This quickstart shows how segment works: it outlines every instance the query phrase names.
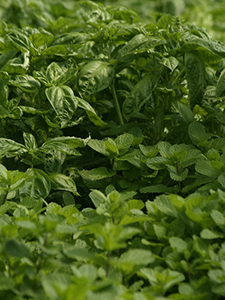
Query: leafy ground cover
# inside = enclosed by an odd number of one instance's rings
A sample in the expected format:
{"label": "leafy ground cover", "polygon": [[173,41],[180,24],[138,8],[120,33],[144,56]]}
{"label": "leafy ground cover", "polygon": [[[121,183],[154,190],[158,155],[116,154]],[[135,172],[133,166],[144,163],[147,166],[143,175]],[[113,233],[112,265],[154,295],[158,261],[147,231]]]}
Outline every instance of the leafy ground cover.
{"label": "leafy ground cover", "polygon": [[173,299],[222,299],[225,295],[225,245],[224,240],[225,218],[225,138],[224,97],[225,93],[224,74],[225,45],[210,38],[204,29],[184,23],[179,17],[156,13],[151,23],[142,23],[136,13],[123,7],[116,8],[89,1],[50,1],[46,3],[38,1],[9,1],[2,4],[2,19],[0,30],[0,75],[1,96],[0,111],[0,205],[0,298],[5,299],[78,299],[126,299],[130,300]]}

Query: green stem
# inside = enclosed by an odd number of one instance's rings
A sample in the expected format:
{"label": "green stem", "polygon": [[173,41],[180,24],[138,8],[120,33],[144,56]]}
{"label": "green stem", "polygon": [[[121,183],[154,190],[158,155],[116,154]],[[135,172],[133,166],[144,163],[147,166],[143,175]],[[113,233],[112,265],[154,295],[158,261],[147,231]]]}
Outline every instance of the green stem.
{"label": "green stem", "polygon": [[173,86],[177,83],[178,79],[182,76],[185,71],[186,68],[184,67],[178,74],[176,78],[174,79],[172,84]]}
{"label": "green stem", "polygon": [[115,88],[115,80],[114,80],[111,87],[114,101],[115,105],[115,106],[119,120],[120,125],[124,124],[123,118],[119,104]]}

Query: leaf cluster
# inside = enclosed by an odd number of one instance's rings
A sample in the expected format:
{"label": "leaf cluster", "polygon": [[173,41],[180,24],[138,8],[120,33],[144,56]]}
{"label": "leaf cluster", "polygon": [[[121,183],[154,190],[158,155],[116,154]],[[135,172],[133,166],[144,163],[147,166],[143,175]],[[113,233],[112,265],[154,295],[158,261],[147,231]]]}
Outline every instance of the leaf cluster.
{"label": "leaf cluster", "polygon": [[207,299],[220,299],[225,296],[224,283],[224,238],[225,138],[224,99],[225,93],[224,72],[225,45],[210,38],[205,30],[183,23],[180,18],[165,14],[156,14],[150,23],[141,23],[137,14],[123,7],[106,6],[90,1],[50,1],[46,2],[35,1],[13,0],[2,5],[2,21],[0,27],[0,180],[0,271],[0,297],[13,299],[75,299],[119,299]]}

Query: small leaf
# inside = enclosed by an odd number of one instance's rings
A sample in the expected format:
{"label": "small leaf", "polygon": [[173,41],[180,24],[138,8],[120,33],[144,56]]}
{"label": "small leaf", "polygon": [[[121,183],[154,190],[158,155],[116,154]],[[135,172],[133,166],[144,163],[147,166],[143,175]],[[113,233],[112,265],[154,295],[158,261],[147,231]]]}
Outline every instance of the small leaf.
{"label": "small leaf", "polygon": [[225,187],[225,174],[221,174],[218,178],[218,182],[223,186],[221,187]]}
{"label": "small leaf", "polygon": [[37,145],[35,138],[32,134],[24,132],[23,133],[23,137],[25,142],[25,146],[28,150],[32,149],[34,150],[38,148]]}
{"label": "small leaf", "polygon": [[104,146],[106,151],[110,156],[110,157],[114,157],[119,155],[119,151],[116,144],[113,140],[109,139],[104,142]]}
{"label": "small leaf", "polygon": [[89,195],[89,196],[91,199],[96,208],[101,204],[105,204],[107,202],[107,198],[106,197],[101,191],[97,190],[93,190]]}
{"label": "small leaf", "polygon": [[115,140],[116,145],[119,151],[119,154],[122,155],[128,151],[128,150],[131,146],[133,142],[134,138],[135,137],[131,134],[125,133],[125,134],[118,136]]}
{"label": "small leaf", "polygon": [[221,228],[225,228],[225,218],[223,214],[219,211],[218,210],[214,210],[211,212],[211,216],[215,223],[215,224]]}
{"label": "small leaf", "polygon": [[175,57],[171,56],[172,57],[166,58],[164,57],[160,63],[164,65],[164,66],[168,68],[172,71],[174,71],[178,65],[179,62],[178,61]]}
{"label": "small leaf", "polygon": [[105,147],[104,140],[91,139],[88,143],[88,146],[94,150],[106,156],[109,154],[106,150]]}
{"label": "small leaf", "polygon": [[91,170],[83,170],[79,172],[79,173],[84,180],[89,180],[93,181],[100,180],[114,176],[116,173],[116,171],[114,170],[109,170],[105,167],[98,167],[100,168],[95,168]]}
{"label": "small leaf", "polygon": [[200,234],[201,238],[206,239],[213,239],[224,238],[224,234],[223,234],[220,232],[213,230],[207,229],[203,229]]}
{"label": "small leaf", "polygon": [[182,252],[187,249],[188,245],[187,242],[180,238],[176,237],[171,237],[170,239],[169,237],[169,242],[172,248],[178,251],[178,252]]}
{"label": "small leaf", "polygon": [[142,267],[154,262],[155,260],[155,258],[151,251],[143,249],[131,249],[124,253],[123,253],[119,259],[119,267],[123,269],[123,270],[127,272],[131,272],[133,270],[134,266],[138,266]]}

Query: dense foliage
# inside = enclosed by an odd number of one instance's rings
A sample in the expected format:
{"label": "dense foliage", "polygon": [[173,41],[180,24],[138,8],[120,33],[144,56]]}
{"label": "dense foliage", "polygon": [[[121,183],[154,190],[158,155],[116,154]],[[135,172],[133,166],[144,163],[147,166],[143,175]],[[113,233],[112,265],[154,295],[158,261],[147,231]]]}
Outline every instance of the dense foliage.
{"label": "dense foliage", "polygon": [[225,85],[225,45],[210,38],[205,30],[185,23],[178,17],[167,14],[153,14],[151,23],[142,23],[135,12],[123,7],[106,6],[89,1],[57,1],[19,0],[2,3],[2,20],[0,27],[0,193],[0,298],[16,300],[25,299],[128,300],[195,299],[222,299],[225,295],[225,244],[224,240],[225,218],[225,126],[224,107]]}
{"label": "dense foliage", "polygon": [[119,5],[131,8],[136,11],[140,15],[143,22],[147,22],[151,19],[152,13],[157,12],[165,13],[173,15],[180,15],[185,20],[191,23],[197,24],[199,26],[206,28],[208,33],[215,38],[224,41],[224,18],[225,8],[223,0],[160,0],[154,0],[142,1],[140,6],[140,0],[116,0],[112,1],[108,0],[99,0],[98,2],[104,3],[106,5],[110,5],[117,6]]}

